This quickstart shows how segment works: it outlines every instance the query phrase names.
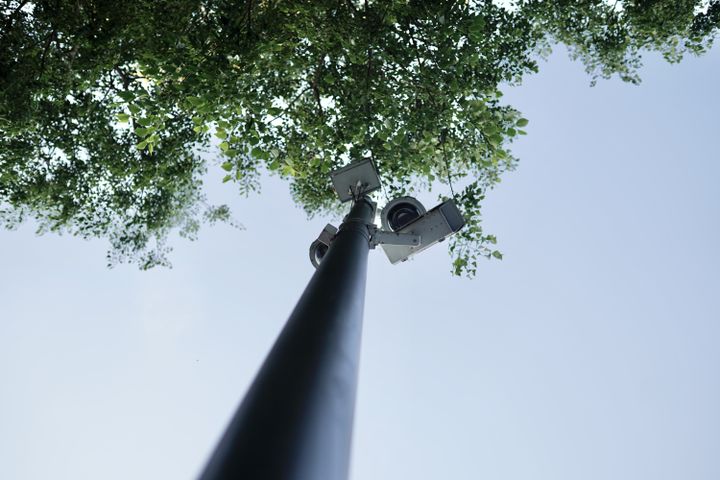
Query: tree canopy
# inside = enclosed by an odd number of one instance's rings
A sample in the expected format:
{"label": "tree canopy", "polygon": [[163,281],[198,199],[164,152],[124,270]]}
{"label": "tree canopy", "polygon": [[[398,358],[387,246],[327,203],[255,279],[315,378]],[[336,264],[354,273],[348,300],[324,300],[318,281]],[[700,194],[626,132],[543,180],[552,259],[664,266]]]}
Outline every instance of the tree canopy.
{"label": "tree canopy", "polygon": [[327,173],[353,160],[373,158],[388,194],[407,194],[445,184],[442,194],[454,196],[470,222],[450,243],[454,274],[474,274],[479,256],[500,257],[495,237],[482,231],[481,204],[487,190],[518,163],[508,147],[529,122],[518,111],[501,101],[503,87],[519,83],[557,43],[566,45],[574,58],[583,62],[592,80],[614,76],[636,84],[643,53],[656,50],[671,62],[709,50],[720,23],[720,0],[594,0],[440,1],[276,0],[36,1],[2,0],[0,24],[0,224],[11,229],[30,217],[45,231],[66,231],[76,235],[110,239],[109,263],[136,261],[144,268],[168,263],[166,240],[173,230],[193,238],[203,221],[229,220],[227,207],[206,205],[201,182],[207,167],[201,150],[217,149],[226,182],[234,182],[242,195],[257,190],[263,169],[287,179],[294,198],[311,215],[338,208]]}

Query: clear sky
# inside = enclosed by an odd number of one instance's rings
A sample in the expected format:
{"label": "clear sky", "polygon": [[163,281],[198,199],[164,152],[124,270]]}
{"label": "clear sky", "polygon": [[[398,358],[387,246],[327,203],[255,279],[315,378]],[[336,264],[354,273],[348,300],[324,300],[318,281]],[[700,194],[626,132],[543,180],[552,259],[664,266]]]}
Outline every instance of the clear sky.
{"label": "clear sky", "polygon": [[[452,278],[446,248],[438,245],[413,261],[392,267],[380,251],[371,253],[352,469],[353,480],[441,479],[544,480],[717,480],[720,476],[720,134],[720,48],[674,66],[649,57],[640,88],[613,80],[589,87],[589,77],[561,51],[504,97],[530,119],[529,134],[515,144],[521,163],[488,197],[484,207],[486,231],[497,234],[505,260],[481,262],[477,280]],[[198,473],[312,273],[306,249],[328,219],[309,220],[291,202],[285,184],[269,178],[261,195],[241,200],[213,169],[207,185],[211,200],[230,202],[245,231],[222,226],[202,229],[199,242],[174,241],[173,268],[140,273],[134,266],[105,269],[105,242],[54,236],[35,237],[32,226],[0,235],[0,479],[191,479]]]}

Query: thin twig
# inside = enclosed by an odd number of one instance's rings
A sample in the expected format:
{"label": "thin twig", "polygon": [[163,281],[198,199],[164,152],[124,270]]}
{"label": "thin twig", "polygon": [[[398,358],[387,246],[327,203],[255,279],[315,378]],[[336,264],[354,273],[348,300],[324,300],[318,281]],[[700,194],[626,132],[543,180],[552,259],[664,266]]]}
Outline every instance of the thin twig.
{"label": "thin twig", "polygon": [[311,85],[308,85],[305,89],[301,90],[288,104],[286,108],[279,114],[267,122],[269,124],[288,113],[290,109],[299,98],[306,92],[311,89]]}
{"label": "thin twig", "polygon": [[454,191],[453,185],[450,172],[450,165],[447,156],[445,145],[446,141],[447,129],[443,129],[441,133],[441,143],[443,154],[443,158],[445,163],[447,176],[448,181],[453,199],[455,199],[456,195]]}

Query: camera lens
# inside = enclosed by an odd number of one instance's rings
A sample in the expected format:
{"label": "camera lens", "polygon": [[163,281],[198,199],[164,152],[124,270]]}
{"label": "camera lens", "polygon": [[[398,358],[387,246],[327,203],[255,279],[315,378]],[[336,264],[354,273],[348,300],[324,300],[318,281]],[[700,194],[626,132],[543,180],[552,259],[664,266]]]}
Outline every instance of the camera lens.
{"label": "camera lens", "polygon": [[387,216],[389,226],[393,231],[397,231],[416,219],[421,216],[421,213],[417,207],[409,203],[398,203],[389,210]]}
{"label": "camera lens", "polygon": [[420,220],[426,213],[426,211],[422,204],[415,198],[408,196],[403,196],[391,200],[383,209],[381,213],[381,220],[382,228],[386,231],[396,232],[407,227],[410,224]]}

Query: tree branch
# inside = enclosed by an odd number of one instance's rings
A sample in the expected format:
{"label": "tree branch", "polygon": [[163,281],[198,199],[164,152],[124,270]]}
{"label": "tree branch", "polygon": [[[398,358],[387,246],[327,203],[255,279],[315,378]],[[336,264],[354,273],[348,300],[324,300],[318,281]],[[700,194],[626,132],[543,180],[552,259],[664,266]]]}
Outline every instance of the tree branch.
{"label": "tree branch", "polygon": [[127,73],[123,72],[119,65],[115,65],[114,69],[120,76],[123,82],[123,87],[126,91],[128,88],[130,83],[130,79]]}
{"label": "tree branch", "polygon": [[48,35],[41,57],[41,61],[40,70],[38,74],[38,80],[41,78],[44,72],[46,60],[46,57],[49,51],[50,47],[52,43],[56,38],[57,33],[57,29],[53,29],[53,31]]}

